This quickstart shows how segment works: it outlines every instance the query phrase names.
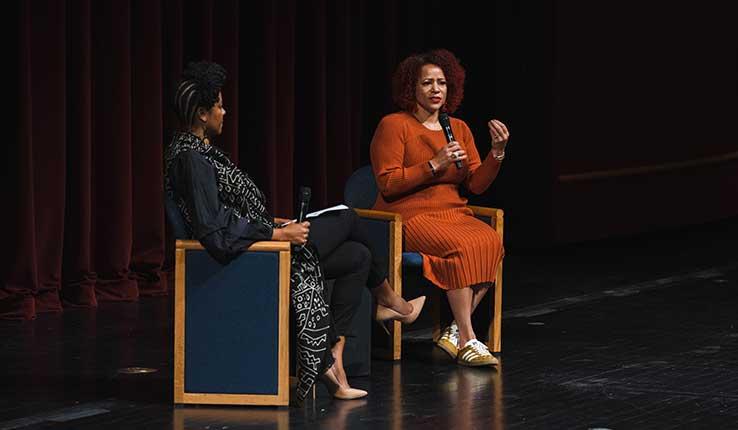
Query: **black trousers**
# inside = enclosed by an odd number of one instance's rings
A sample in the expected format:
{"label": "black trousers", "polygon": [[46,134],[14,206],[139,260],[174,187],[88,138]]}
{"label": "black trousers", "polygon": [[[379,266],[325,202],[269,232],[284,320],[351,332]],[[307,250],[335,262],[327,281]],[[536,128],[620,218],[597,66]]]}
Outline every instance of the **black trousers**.
{"label": "black trousers", "polygon": [[387,260],[380,256],[385,255],[373,249],[368,234],[362,226],[359,217],[353,209],[325,213],[316,218],[311,218],[309,241],[317,248],[326,279],[335,279],[330,305],[336,335],[349,336],[351,323],[360,304],[363,287],[376,288],[387,278]]}

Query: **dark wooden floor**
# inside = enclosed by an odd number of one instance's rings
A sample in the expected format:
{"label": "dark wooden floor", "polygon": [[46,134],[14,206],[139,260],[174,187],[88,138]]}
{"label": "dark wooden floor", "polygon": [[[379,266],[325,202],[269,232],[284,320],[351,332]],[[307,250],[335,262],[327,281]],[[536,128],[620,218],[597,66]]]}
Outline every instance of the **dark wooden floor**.
{"label": "dark wooden floor", "polygon": [[[136,304],[101,304],[97,310],[67,310],[61,315],[43,315],[33,322],[0,322],[3,347],[0,351],[0,429],[229,429],[307,427],[346,428],[402,428],[647,429],[738,429],[738,218],[688,229],[537,251],[509,251],[506,263],[502,366],[498,369],[461,369],[429,342],[426,328],[408,332],[402,362],[373,361],[372,377],[353,379],[354,384],[370,391],[368,399],[357,401],[331,401],[321,387],[317,401],[301,408],[191,407],[172,407],[172,307],[170,298],[146,299]],[[132,366],[155,368],[157,373],[122,376],[117,369]]]}

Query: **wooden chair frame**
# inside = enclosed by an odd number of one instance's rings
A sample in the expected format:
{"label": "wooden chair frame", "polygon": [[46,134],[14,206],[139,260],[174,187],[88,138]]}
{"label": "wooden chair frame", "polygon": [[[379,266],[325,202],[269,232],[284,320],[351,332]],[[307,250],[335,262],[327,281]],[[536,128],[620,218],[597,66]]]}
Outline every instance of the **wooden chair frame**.
{"label": "wooden chair frame", "polygon": [[276,395],[247,394],[189,393],[185,391],[185,290],[186,286],[185,275],[186,252],[193,250],[203,250],[202,244],[195,240],[177,240],[175,252],[175,281],[174,356],[174,402],[178,404],[256,405],[268,405],[285,406],[289,404],[289,317],[290,303],[289,299],[290,285],[290,242],[270,241],[264,241],[253,243],[246,252],[275,252],[279,254],[279,307],[278,324],[280,336],[278,346],[278,390]]}
{"label": "wooden chair frame", "polygon": [[[399,214],[390,212],[356,208],[355,210],[360,217],[370,219],[387,221],[389,225],[389,284],[398,295],[402,295],[402,220]],[[491,306],[492,317],[488,329],[488,341],[487,345],[491,352],[501,352],[502,348],[501,323],[502,307],[503,265],[501,261],[496,273],[496,277]],[[401,356],[402,324],[396,321],[391,326],[391,335],[388,339],[388,344],[384,350],[374,352],[378,355],[393,360],[399,360]],[[475,206],[467,206],[473,211],[475,216],[489,218],[491,227],[496,230],[502,241],[504,237],[504,213],[503,209]],[[440,335],[441,325],[437,314],[433,334],[435,340]]]}

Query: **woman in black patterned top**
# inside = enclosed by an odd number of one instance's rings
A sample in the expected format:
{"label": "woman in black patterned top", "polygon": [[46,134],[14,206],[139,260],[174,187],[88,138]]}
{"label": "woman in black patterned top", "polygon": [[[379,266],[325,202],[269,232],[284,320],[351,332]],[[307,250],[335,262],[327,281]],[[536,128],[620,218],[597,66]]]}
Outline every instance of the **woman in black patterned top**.
{"label": "woman in black patterned top", "polygon": [[[381,254],[370,252],[370,243],[353,210],[330,212],[314,219],[313,223],[288,223],[287,219],[271,217],[266,208],[266,198],[247,173],[237,168],[224,152],[210,144],[210,137],[219,135],[222,131],[225,112],[220,91],[225,81],[225,70],[214,62],[189,63],[177,88],[174,107],[183,126],[183,131],[176,133],[165,154],[165,186],[167,194],[179,206],[190,236],[200,241],[210,255],[225,265],[256,241],[263,240],[288,241],[294,245],[304,245],[293,248],[291,271],[291,300],[297,327],[298,397],[302,401],[317,377],[323,380],[335,398],[350,399],[364,397],[368,392],[350,387],[343,369],[342,354],[346,336],[361,299],[361,287],[369,286],[377,302],[377,320],[398,320],[409,323],[415,320],[424,303],[425,296],[408,302],[395,294],[387,282],[387,262],[375,257]],[[324,278],[336,279],[330,305],[325,303],[323,289]],[[331,318],[315,318],[320,314]],[[304,300],[308,295],[315,300]]]}

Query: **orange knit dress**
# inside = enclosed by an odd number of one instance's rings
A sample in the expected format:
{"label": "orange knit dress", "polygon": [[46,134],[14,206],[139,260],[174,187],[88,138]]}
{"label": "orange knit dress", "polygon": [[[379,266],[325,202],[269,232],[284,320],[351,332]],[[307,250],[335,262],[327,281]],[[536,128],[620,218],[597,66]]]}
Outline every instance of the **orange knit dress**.
{"label": "orange knit dress", "polygon": [[376,129],[370,148],[372,167],[380,191],[373,209],[401,213],[403,221],[404,250],[422,254],[424,276],[439,287],[445,289],[459,289],[486,282],[494,282],[497,268],[504,254],[500,237],[492,227],[476,218],[466,204],[467,200],[459,195],[458,187],[462,184],[475,194],[483,193],[494,180],[501,164],[490,155],[481,163],[470,128],[461,120],[451,117],[451,125],[455,138],[468,155],[461,170],[452,165],[434,177],[428,162],[447,143],[443,131],[428,130],[413,116],[403,111],[385,116]]}

